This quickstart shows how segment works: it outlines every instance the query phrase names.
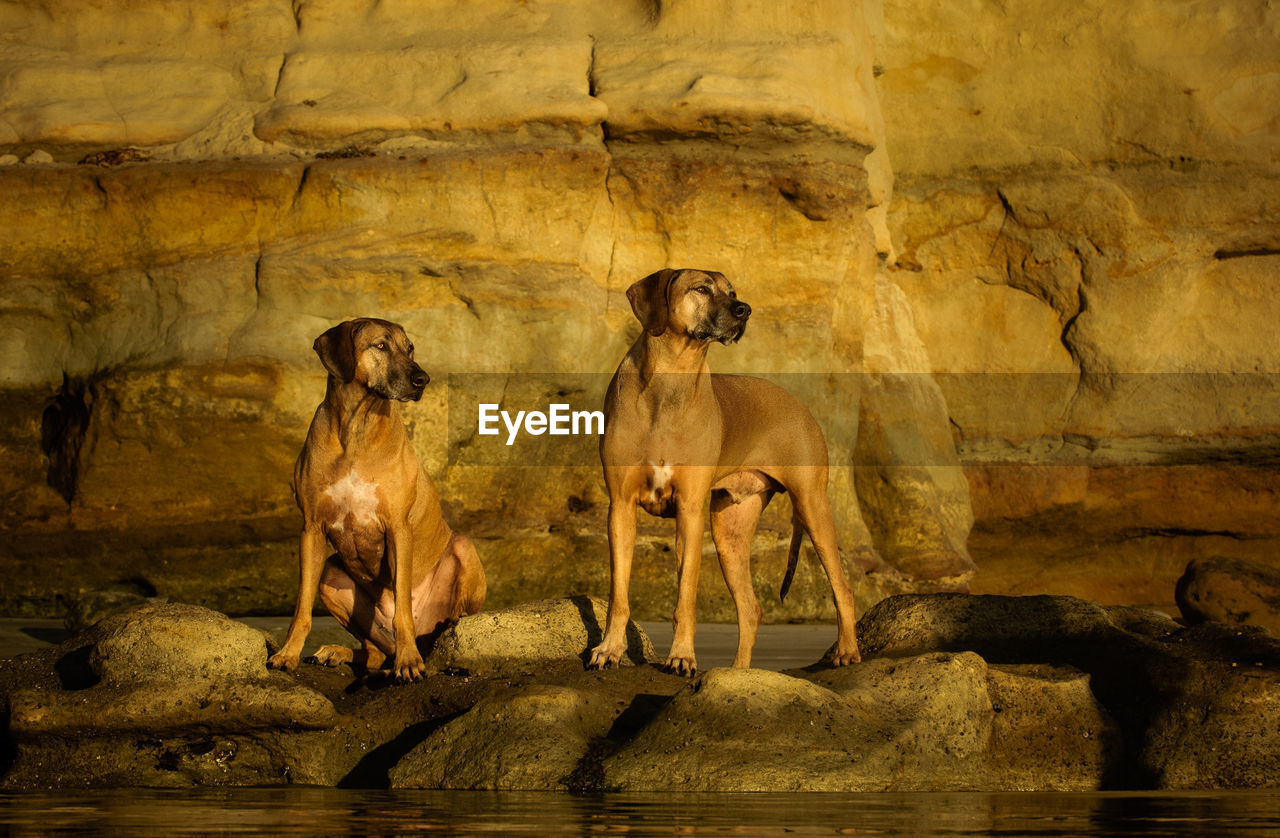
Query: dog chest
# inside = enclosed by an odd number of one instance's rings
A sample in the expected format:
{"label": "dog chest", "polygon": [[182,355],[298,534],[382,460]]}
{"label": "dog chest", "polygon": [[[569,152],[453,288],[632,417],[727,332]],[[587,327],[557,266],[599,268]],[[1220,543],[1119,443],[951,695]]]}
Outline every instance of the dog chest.
{"label": "dog chest", "polygon": [[340,533],[352,528],[365,528],[379,525],[379,511],[380,501],[376,483],[364,479],[353,470],[324,490],[320,516],[330,531]]}

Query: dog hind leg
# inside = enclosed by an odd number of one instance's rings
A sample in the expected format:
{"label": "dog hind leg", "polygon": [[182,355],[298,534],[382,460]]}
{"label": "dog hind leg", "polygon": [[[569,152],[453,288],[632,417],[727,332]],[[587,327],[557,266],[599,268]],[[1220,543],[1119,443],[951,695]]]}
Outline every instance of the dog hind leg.
{"label": "dog hind leg", "polygon": [[473,545],[465,536],[454,535],[436,566],[413,593],[414,626],[419,648],[425,652],[432,647],[438,635],[462,617],[480,611],[483,606],[486,590],[484,573]]}
{"label": "dog hind leg", "polygon": [[838,549],[835,529],[825,489],[825,468],[821,483],[799,491],[791,490],[792,503],[796,514],[811,539],[832,588],[837,612],[838,636],[833,655],[833,665],[840,666],[861,661],[857,645],[854,597],[843,568]]}
{"label": "dog hind leg", "polygon": [[711,498],[711,531],[726,584],[734,600],[739,632],[737,649],[732,666],[738,668],[749,668],[758,627],[762,618],[762,611],[753,587],[750,568],[750,551],[760,515],[771,499],[772,492],[753,493],[735,502],[729,491],[713,490]]}

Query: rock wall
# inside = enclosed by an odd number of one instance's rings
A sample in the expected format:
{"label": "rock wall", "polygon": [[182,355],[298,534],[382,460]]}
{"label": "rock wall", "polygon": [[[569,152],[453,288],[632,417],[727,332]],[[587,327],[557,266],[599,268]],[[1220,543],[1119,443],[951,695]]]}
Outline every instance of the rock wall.
{"label": "rock wall", "polygon": [[[0,5],[0,562],[9,578],[0,611],[55,614],[74,591],[116,583],[237,613],[287,610],[295,577],[290,469],[324,382],[309,345],[324,328],[356,314],[404,322],[436,384],[404,414],[454,525],[480,541],[494,605],[605,588],[604,498],[591,444],[505,446],[474,434],[479,400],[525,410],[561,399],[590,410],[637,329],[621,291],[658,266],[719,267],[757,311],[746,341],[711,353],[714,369],[773,375],[813,406],[833,447],[833,499],[851,572],[887,561],[906,581],[875,573],[858,584],[863,605],[891,590],[965,585],[978,559],[977,591],[1069,593],[1114,602],[1164,603],[1187,559],[1214,554],[1276,562],[1277,349],[1269,338],[1277,304],[1268,292],[1280,249],[1277,13],[1265,5],[1081,4],[1050,16],[1029,2],[938,7],[912,0],[764,4],[747,0],[395,2],[194,2],[50,0]],[[824,579],[804,560],[788,607],[775,604],[789,527],[786,501],[774,503],[756,540],[756,584],[770,620],[831,616]],[[646,522],[636,574],[637,617],[665,615],[674,587],[670,528]],[[703,618],[728,619],[731,610],[712,560],[705,562]]]}
{"label": "rock wall", "polygon": [[[890,176],[881,150],[867,162],[881,132],[867,29],[858,3],[654,2],[346,0],[104,4],[88,0],[3,4],[0,13],[0,207],[0,497],[7,579],[0,612],[56,613],[58,597],[116,582],[237,613],[287,610],[294,596],[296,512],[290,489],[292,466],[325,381],[310,344],[333,323],[366,314],[403,322],[435,384],[403,413],[454,526],[477,540],[490,577],[491,605],[606,588],[605,504],[594,446],[512,449],[475,433],[474,406],[487,398],[515,411],[562,400],[596,410],[610,373],[638,331],[623,293],[630,283],[664,265],[722,269],[757,312],[743,344],[711,352],[714,369],[777,375],[812,403],[832,442],[834,501],[850,570],[876,557],[855,496],[853,468],[865,319],[875,306],[877,249],[888,247],[883,211]],[[670,608],[674,563],[668,526],[645,524],[636,575],[637,616],[655,617]],[[814,562],[804,561],[787,610],[765,596],[770,615],[796,619],[830,614],[829,594]],[[779,501],[757,539],[761,596],[780,582],[790,519]],[[722,584],[707,580],[704,616],[730,616]],[[946,571],[967,573],[963,554]],[[863,601],[883,592],[863,583]]]}
{"label": "rock wall", "polygon": [[969,545],[980,568],[974,590],[1071,593],[1110,602],[1168,603],[1168,592],[1190,558],[1220,553],[1275,562],[1280,523],[1275,464],[1279,355],[1273,332],[1280,305],[1271,289],[1280,268],[1280,12],[1270,4],[1078,3],[1045,15],[1043,5],[1029,2],[937,4],[908,0],[885,0],[869,13],[878,54],[877,77],[896,185],[887,215],[897,259],[888,275],[909,300],[915,327],[937,372],[970,485],[976,523]]}

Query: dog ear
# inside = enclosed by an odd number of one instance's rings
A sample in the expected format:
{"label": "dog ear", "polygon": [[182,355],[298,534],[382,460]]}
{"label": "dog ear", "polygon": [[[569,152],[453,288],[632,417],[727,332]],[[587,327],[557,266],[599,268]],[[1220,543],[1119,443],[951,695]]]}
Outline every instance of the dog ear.
{"label": "dog ear", "polygon": [[353,321],[347,321],[329,329],[315,340],[313,347],[327,371],[333,376],[344,382],[353,381],[355,374],[355,356],[353,338]]}
{"label": "dog ear", "polygon": [[665,332],[667,325],[669,300],[668,295],[670,281],[678,271],[671,269],[663,269],[632,284],[626,292],[634,314],[651,336],[658,336]]}

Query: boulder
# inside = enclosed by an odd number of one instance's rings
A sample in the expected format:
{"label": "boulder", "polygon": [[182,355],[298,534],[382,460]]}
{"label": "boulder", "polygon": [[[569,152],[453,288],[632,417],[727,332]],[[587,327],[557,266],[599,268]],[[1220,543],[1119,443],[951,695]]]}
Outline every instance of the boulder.
{"label": "boulder", "polygon": [[[590,649],[600,642],[607,611],[607,604],[595,597],[574,596],[528,603],[499,611],[490,611],[464,617],[442,634],[434,646],[427,665],[440,670],[463,670],[476,674],[530,670],[542,662],[578,659],[586,663]],[[620,662],[623,666],[658,662],[653,646],[642,629],[632,621],[627,628],[627,649]]]}
{"label": "boulder", "polygon": [[266,668],[267,636],[262,632],[214,611],[198,606],[175,603],[159,603],[108,617],[97,623],[89,659],[90,667],[103,682],[116,685],[150,683],[264,681],[271,675]]}
{"label": "boulder", "polygon": [[813,671],[806,676],[835,690],[880,724],[863,732],[860,750],[879,754],[886,773],[863,777],[863,787],[902,790],[972,789],[995,790],[1094,790],[1102,787],[1122,752],[1120,729],[1091,692],[1089,676],[1074,668],[1043,665],[993,666],[972,652],[946,653],[934,652],[917,656],[872,659],[857,667]]}
{"label": "boulder", "polygon": [[1081,791],[1108,787],[1123,757],[1123,733],[1093,693],[1090,676],[1072,667],[1033,664],[1029,665],[989,665],[987,675],[987,687],[993,710],[988,771],[999,778],[998,788],[1023,791],[1040,790]]}
{"label": "boulder", "polygon": [[1280,570],[1241,559],[1222,557],[1214,557],[1192,560],[1177,583],[1176,601],[1184,619],[1193,624],[1213,620],[1230,624],[1249,624],[1263,627],[1274,635],[1280,636]]}
{"label": "boulder", "polygon": [[534,790],[569,789],[571,776],[595,739],[604,738],[619,709],[601,695],[561,686],[535,685],[493,695],[480,701],[469,711],[438,729],[411,751],[389,773],[391,788]]}
{"label": "boulder", "polygon": [[1087,645],[1105,641],[1118,632],[1102,605],[1076,598],[1044,595],[1028,597],[974,596],[963,594],[899,595],[882,601],[862,617],[858,625],[859,646],[865,659],[882,656],[900,657],[935,651],[975,651],[985,657],[1006,662],[1046,662],[1061,655],[1051,650],[1064,644]]}
{"label": "boulder", "polygon": [[[714,668],[691,682],[643,665],[584,672],[581,661],[604,614],[603,604],[582,598],[545,601],[486,615],[488,648],[466,628],[451,640],[454,664],[410,685],[356,680],[347,667],[304,666],[290,674],[264,671],[265,645],[202,609],[165,605],[114,616],[58,647],[0,662],[0,700],[8,709],[6,787],[256,785],[288,782],[429,788],[666,791],[861,791],[1179,789],[1271,787],[1280,773],[1280,641],[1260,628],[1209,621],[1189,628],[1149,609],[1099,606],[1067,597],[1006,598],[947,594],[893,597],[868,612],[860,623],[865,662],[845,668],[814,666],[788,673]],[[155,644],[184,648],[196,664],[185,669],[156,656]],[[634,662],[653,660],[637,632]]]}
{"label": "boulder", "polygon": [[717,668],[706,672],[680,693],[620,751],[602,762],[606,788],[629,791],[765,791],[834,790],[844,788],[846,773],[861,757],[849,748],[838,732],[854,724],[854,710],[833,691],[807,681],[774,672]]}

